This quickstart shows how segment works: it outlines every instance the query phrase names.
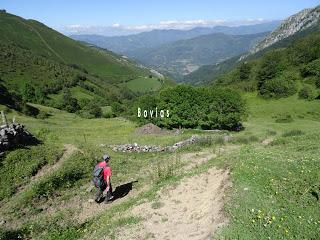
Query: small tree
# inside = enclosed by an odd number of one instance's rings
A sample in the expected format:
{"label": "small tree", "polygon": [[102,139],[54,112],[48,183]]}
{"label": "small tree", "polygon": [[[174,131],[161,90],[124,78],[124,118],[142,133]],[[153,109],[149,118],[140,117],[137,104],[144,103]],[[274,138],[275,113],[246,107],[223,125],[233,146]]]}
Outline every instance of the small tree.
{"label": "small tree", "polygon": [[75,112],[79,110],[80,109],[79,104],[78,105],[77,99],[73,98],[69,89],[65,88],[63,91],[62,100],[62,105],[63,109],[64,109],[69,112]]}
{"label": "small tree", "polygon": [[320,88],[320,76],[315,80],[315,84],[317,88]]}
{"label": "small tree", "polygon": [[32,85],[27,82],[25,82],[22,87],[21,93],[23,101],[28,102],[34,102],[36,97],[35,96],[35,89]]}
{"label": "small tree", "polygon": [[303,86],[301,90],[299,92],[299,98],[303,99],[312,100],[316,97],[315,94],[314,90],[313,89],[310,85],[307,85]]}
{"label": "small tree", "polygon": [[248,80],[251,72],[251,66],[246,62],[242,62],[239,67],[239,79],[240,81],[244,81]]}
{"label": "small tree", "polygon": [[46,98],[45,94],[42,90],[41,88],[37,87],[35,87],[35,99],[37,103],[42,104],[44,103]]}
{"label": "small tree", "polygon": [[279,76],[279,77],[272,79],[269,80],[264,83],[260,90],[260,94],[263,96],[268,97],[273,97],[277,98],[286,97],[290,96],[296,93],[297,89],[296,88],[296,84],[294,80],[287,78],[284,76]]}
{"label": "small tree", "polygon": [[[240,122],[245,113],[245,105],[239,93],[233,90],[224,88],[196,88],[189,86],[179,85],[174,87],[163,89],[158,96],[143,96],[135,103],[133,109],[136,113],[138,105],[143,110],[152,110],[154,114],[151,118],[151,111],[146,120],[144,117],[138,118],[134,118],[141,122],[152,122],[157,125],[169,128],[177,128],[182,127],[189,128],[216,129],[214,128],[235,130],[241,125]],[[157,111],[162,111],[162,116],[154,117]]]}
{"label": "small tree", "polygon": [[263,58],[257,75],[258,85],[258,89],[260,90],[263,86],[266,81],[274,78],[279,74],[282,69],[282,57],[280,53],[281,52],[274,51],[269,52],[271,53],[266,54]]}
{"label": "small tree", "polygon": [[89,112],[88,113],[92,115],[93,117],[98,118],[102,116],[102,112],[101,107],[95,102],[97,101],[92,100],[94,101],[90,101],[88,105],[87,105],[85,109]]}
{"label": "small tree", "polygon": [[306,65],[303,66],[300,71],[301,71],[301,74],[303,77],[314,76],[320,77],[320,59],[317,59],[311,62]]}
{"label": "small tree", "polygon": [[118,116],[125,111],[125,107],[123,106],[124,105],[118,102],[113,102],[111,105],[112,110],[114,114]]}

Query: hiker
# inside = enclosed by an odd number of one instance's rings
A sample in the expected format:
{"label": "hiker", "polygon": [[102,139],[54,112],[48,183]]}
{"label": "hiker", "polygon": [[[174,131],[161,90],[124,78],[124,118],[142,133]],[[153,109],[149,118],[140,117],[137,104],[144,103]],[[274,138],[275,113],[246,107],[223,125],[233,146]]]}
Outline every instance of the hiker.
{"label": "hiker", "polygon": [[100,162],[95,166],[93,174],[94,175],[93,179],[94,185],[98,188],[98,192],[97,196],[95,200],[96,202],[100,202],[101,198],[105,196],[104,202],[107,203],[111,202],[113,198],[112,191],[111,179],[112,173],[111,168],[109,163],[110,159],[110,156],[106,153],[103,157],[103,161]]}

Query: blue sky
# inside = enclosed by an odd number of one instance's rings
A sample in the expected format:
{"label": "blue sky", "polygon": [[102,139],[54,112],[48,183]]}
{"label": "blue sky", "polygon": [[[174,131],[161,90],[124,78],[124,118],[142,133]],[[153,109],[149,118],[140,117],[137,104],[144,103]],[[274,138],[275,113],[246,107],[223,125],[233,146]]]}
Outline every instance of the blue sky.
{"label": "blue sky", "polygon": [[268,20],[283,19],[290,15],[308,7],[313,7],[320,4],[320,1],[310,0],[266,0],[262,1],[244,0],[221,0],[219,1],[211,0],[151,0],[67,0],[0,0],[0,8],[4,8],[9,12],[26,18],[30,18],[38,20],[56,29],[61,29],[67,26],[111,26],[115,27],[126,26],[141,26],[146,25],[157,26],[160,22],[169,23],[173,25],[188,21],[191,25],[192,23],[200,20],[207,21],[215,21],[217,20],[230,22],[254,19],[264,19]]}

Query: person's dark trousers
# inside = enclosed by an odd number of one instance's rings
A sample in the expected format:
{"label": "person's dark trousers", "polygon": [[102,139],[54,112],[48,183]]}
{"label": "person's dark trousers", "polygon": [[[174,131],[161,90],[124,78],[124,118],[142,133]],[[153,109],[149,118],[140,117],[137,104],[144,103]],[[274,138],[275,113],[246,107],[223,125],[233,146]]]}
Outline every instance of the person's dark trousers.
{"label": "person's dark trousers", "polygon": [[98,187],[98,191],[96,195],[95,201],[98,203],[100,203],[103,199],[103,193],[106,188],[105,184],[103,184],[99,189]]}
{"label": "person's dark trousers", "polygon": [[109,201],[113,198],[112,191],[112,186],[110,182],[110,187],[108,191],[107,192],[106,196],[105,201]]}

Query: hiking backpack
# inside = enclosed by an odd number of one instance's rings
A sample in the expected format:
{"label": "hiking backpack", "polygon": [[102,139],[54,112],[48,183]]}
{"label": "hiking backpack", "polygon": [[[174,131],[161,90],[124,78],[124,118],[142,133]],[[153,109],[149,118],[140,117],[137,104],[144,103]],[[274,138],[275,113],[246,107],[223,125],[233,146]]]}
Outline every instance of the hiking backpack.
{"label": "hiking backpack", "polygon": [[98,188],[102,188],[105,183],[103,177],[103,175],[104,167],[101,167],[97,165],[97,167],[96,165],[93,171],[93,181],[94,185]]}

